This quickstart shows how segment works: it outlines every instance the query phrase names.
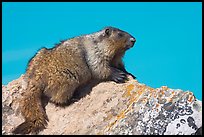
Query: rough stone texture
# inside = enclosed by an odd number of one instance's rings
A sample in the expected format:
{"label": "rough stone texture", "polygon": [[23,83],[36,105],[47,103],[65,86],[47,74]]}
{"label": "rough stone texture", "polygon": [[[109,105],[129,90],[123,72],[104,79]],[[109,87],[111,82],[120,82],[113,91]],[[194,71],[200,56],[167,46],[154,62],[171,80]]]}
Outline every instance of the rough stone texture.
{"label": "rough stone texture", "polygon": [[[71,104],[67,106],[55,106],[54,104],[50,103],[44,98],[46,112],[48,116],[49,120],[47,128],[39,133],[40,134],[85,134],[126,134],[130,135],[134,134],[138,135],[143,134],[157,134],[155,135],[168,134],[172,135],[181,134],[187,135],[196,134],[202,134],[202,102],[196,99],[192,92],[187,91],[185,92],[179,89],[171,89],[165,86],[155,89],[152,88],[140,83],[136,80],[130,78],[129,82],[122,84],[117,84],[114,82],[102,82],[97,85],[91,84],[77,92]],[[21,97],[21,94],[26,90],[23,90],[26,83],[23,80],[23,74],[20,78],[11,82],[6,86],[2,85],[2,134],[12,134],[11,131],[18,125],[24,121],[18,109],[18,102]]]}

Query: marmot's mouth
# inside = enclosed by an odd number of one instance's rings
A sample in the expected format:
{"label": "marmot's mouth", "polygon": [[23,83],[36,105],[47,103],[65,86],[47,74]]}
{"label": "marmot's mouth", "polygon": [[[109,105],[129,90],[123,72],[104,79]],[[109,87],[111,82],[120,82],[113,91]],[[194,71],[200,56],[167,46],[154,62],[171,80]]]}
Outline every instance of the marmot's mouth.
{"label": "marmot's mouth", "polygon": [[126,45],[126,50],[131,48],[135,45],[133,44],[130,44]]}

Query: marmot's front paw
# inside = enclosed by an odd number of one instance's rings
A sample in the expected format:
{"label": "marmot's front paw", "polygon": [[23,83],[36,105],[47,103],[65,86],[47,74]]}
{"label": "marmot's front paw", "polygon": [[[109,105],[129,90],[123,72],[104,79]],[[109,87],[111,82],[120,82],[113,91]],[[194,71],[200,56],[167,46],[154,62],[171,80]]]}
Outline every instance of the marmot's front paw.
{"label": "marmot's front paw", "polygon": [[115,81],[117,83],[124,83],[127,79],[128,81],[127,74],[122,71],[118,69],[114,68],[113,72],[111,76],[111,80]]}

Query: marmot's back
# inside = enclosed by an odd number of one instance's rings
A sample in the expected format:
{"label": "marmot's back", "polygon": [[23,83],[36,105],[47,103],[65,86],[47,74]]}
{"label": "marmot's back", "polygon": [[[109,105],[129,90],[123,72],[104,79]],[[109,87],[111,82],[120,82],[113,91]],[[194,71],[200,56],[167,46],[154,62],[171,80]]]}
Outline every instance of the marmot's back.
{"label": "marmot's back", "polygon": [[26,75],[30,77],[33,73],[34,75],[45,79],[43,80],[49,82],[44,84],[48,84],[47,86],[51,86],[50,84],[52,80],[56,80],[57,79],[56,75],[61,75],[67,78],[67,79],[76,81],[78,83],[83,83],[89,79],[91,78],[90,70],[88,68],[85,57],[85,52],[81,46],[77,41],[75,42],[69,41],[71,42],[61,43],[63,45],[55,47],[56,48],[48,49],[44,48],[39,51],[34,58],[30,61],[29,66],[27,69],[27,71]]}

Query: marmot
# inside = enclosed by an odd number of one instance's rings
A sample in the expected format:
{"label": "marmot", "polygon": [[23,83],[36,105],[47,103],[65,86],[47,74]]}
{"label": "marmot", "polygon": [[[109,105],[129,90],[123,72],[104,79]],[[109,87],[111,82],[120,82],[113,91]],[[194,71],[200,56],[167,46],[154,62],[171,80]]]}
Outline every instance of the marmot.
{"label": "marmot", "polygon": [[27,83],[26,91],[20,104],[20,110],[22,115],[26,120],[16,128],[13,132],[15,134],[20,134],[37,133],[42,130],[46,128],[47,123],[48,119],[44,109],[43,110],[41,96],[45,95],[49,97],[51,101],[57,104],[61,104],[65,103],[70,100],[73,94],[78,87],[89,82],[94,79],[114,81],[118,83],[125,82],[127,79],[127,74],[131,74],[126,71],[126,70],[122,61],[122,58],[125,53],[125,51],[133,46],[136,40],[135,38],[126,32],[114,27],[107,27],[99,31],[91,34],[90,34],[72,38],[62,42],[51,49],[43,48],[37,52],[37,54],[29,61],[25,76]]}

